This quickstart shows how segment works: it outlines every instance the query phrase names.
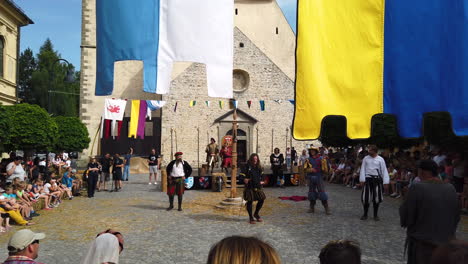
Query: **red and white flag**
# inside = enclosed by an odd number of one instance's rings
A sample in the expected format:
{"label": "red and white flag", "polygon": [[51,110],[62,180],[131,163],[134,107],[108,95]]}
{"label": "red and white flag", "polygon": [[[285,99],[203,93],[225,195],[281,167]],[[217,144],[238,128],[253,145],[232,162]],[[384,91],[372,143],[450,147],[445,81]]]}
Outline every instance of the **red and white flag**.
{"label": "red and white flag", "polygon": [[107,99],[105,100],[104,119],[122,121],[124,116],[124,112],[126,107],[127,102],[126,100],[118,99]]}

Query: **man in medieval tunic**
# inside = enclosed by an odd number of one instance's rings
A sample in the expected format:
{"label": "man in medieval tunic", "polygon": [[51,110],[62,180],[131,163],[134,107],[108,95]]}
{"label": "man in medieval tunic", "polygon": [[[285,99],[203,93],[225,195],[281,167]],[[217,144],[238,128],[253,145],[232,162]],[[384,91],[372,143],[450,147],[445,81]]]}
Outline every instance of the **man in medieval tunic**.
{"label": "man in medieval tunic", "polygon": [[317,148],[313,147],[309,149],[309,157],[305,161],[304,166],[304,170],[307,176],[309,183],[309,187],[308,198],[310,202],[310,206],[309,213],[315,213],[315,205],[317,199],[321,200],[323,206],[327,215],[331,215],[330,209],[328,205],[328,196],[325,190],[322,177],[322,159]]}
{"label": "man in medieval tunic", "polygon": [[369,155],[364,158],[362,162],[360,173],[360,179],[361,185],[364,185],[361,198],[364,210],[364,213],[360,220],[367,220],[368,216],[368,211],[370,206],[370,202],[374,203],[373,204],[374,214],[374,220],[379,222],[378,212],[379,206],[383,199],[383,185],[389,185],[389,176],[385,161],[382,157],[378,155],[378,147],[371,145],[373,146],[369,146]]}
{"label": "man in medieval tunic", "polygon": [[169,211],[174,208],[174,196],[177,195],[178,197],[178,211],[182,211],[182,204],[183,196],[185,188],[185,179],[191,176],[192,169],[188,162],[183,160],[182,157],[183,153],[178,151],[175,155],[175,160],[171,161],[166,168],[167,173],[168,177],[168,183],[167,194],[169,198],[170,206],[166,209]]}
{"label": "man in medieval tunic", "polygon": [[208,144],[205,151],[207,154],[206,162],[208,163],[208,167],[211,167],[211,173],[213,173],[213,170],[216,165],[216,164],[218,161],[218,155],[219,151],[218,146],[216,143],[216,141],[213,137],[212,139],[211,137],[210,144]]}
{"label": "man in medieval tunic", "polygon": [[228,168],[232,167],[232,148],[227,142],[223,147],[220,152],[220,155],[222,159],[222,163],[221,167],[225,170],[226,174],[228,174]]}

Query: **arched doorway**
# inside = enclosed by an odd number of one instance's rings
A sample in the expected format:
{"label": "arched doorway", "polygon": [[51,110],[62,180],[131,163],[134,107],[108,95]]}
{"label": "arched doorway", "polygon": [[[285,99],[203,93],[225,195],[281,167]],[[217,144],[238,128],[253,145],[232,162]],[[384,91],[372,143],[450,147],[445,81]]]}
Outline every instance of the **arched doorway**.
{"label": "arched doorway", "polygon": [[[247,149],[248,139],[247,134],[244,130],[240,129],[237,129],[237,155],[238,163],[243,163],[247,162],[248,156],[247,158],[248,152],[248,147]],[[228,135],[233,135],[233,130],[231,129],[225,134]]]}

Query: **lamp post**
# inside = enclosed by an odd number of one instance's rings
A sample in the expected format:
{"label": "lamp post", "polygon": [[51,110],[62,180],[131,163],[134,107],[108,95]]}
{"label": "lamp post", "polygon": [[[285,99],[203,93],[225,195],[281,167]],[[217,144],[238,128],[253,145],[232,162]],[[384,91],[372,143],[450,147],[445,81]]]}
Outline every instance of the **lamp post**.
{"label": "lamp post", "polygon": [[[71,70],[69,66],[72,64],[67,61],[68,60],[62,59],[61,58],[56,60],[52,63],[50,70],[49,68],[49,80],[47,94],[47,110],[50,116],[51,115],[52,115],[50,94],[53,92],[54,93],[68,94],[79,95],[79,94],[65,92],[57,91],[53,91],[52,88],[52,82],[55,77],[54,74],[54,68],[57,63],[62,62],[66,63],[69,69],[67,69],[67,74],[65,78],[65,82],[69,83],[73,83],[75,80],[75,78],[73,74],[73,70]],[[47,174],[48,173],[49,161],[49,150],[47,150],[46,155],[46,169],[45,173]]]}

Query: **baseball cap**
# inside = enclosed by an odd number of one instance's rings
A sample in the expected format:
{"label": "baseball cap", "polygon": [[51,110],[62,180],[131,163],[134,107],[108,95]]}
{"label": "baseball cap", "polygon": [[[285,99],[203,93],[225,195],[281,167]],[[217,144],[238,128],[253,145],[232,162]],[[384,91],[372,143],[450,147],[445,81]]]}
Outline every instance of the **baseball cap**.
{"label": "baseball cap", "polygon": [[28,229],[24,229],[15,233],[10,239],[8,243],[8,251],[12,253],[15,253],[23,250],[31,244],[36,240],[41,240],[45,238],[47,236],[43,233],[35,233],[32,231]]}

